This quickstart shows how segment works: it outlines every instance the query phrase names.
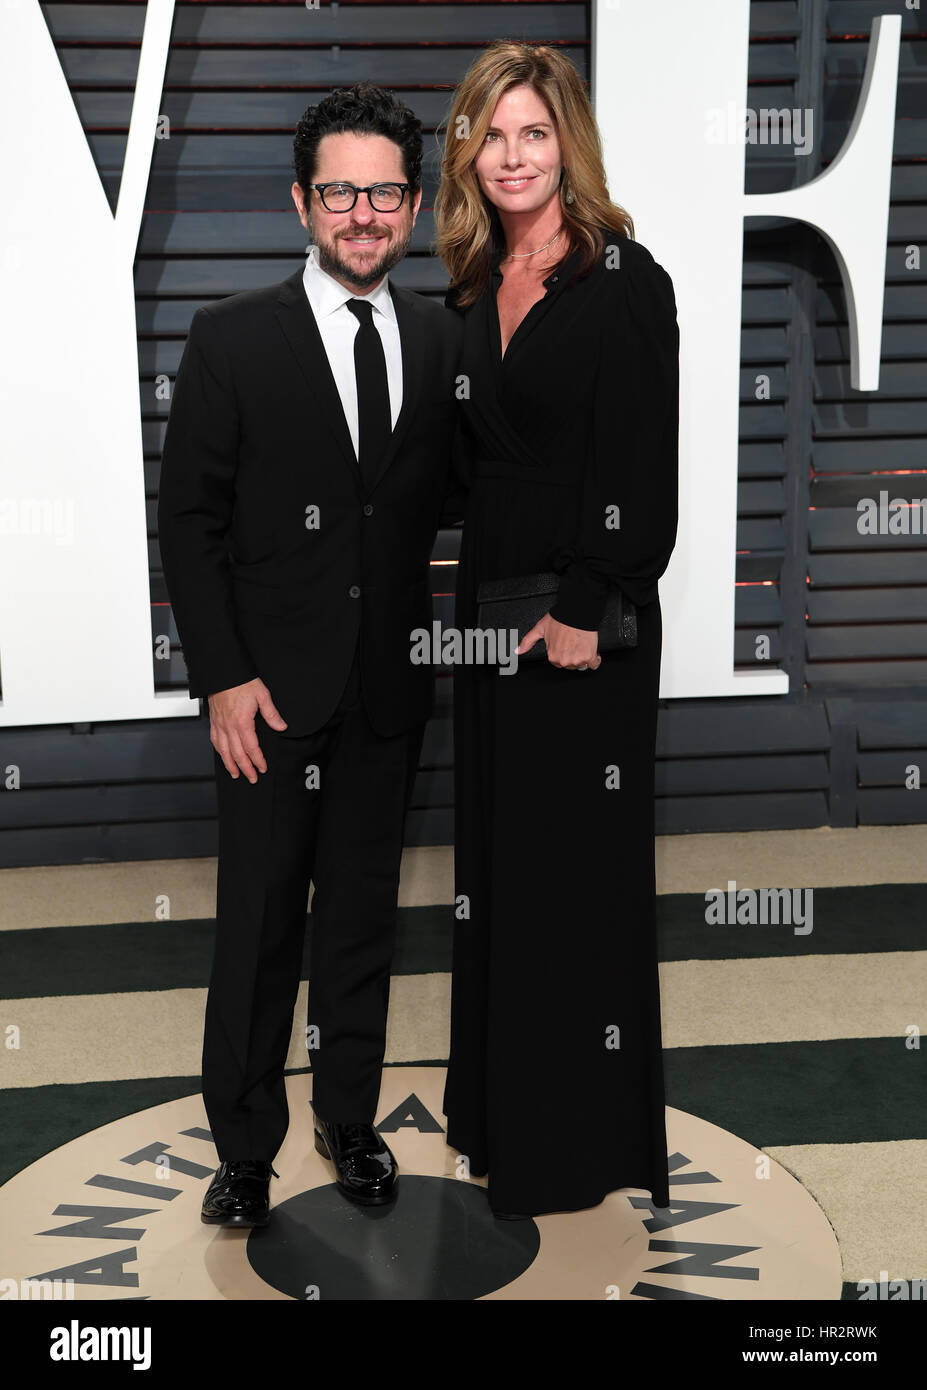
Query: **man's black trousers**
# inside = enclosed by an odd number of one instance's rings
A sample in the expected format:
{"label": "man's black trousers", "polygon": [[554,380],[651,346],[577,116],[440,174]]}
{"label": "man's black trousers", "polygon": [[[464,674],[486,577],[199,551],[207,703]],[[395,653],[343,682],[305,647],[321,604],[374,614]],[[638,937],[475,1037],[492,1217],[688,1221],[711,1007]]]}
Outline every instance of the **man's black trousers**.
{"label": "man's black trousers", "polygon": [[284,1073],[301,968],[310,880],[314,884],[307,1040],[313,1079],[312,1107],[320,1118],[335,1123],[374,1123],[383,1060],[404,821],[421,750],[424,724],[395,737],[382,737],[370,727],[363,704],[357,654],[338,708],[321,730],[295,739],[272,730],[258,713],[254,725],[268,768],[253,785],[242,775],[233,780],[215,752],[219,837],[216,941],[206,1009],[202,1066],[204,1103],[220,1161],[244,1158],[273,1160],[289,1128]]}

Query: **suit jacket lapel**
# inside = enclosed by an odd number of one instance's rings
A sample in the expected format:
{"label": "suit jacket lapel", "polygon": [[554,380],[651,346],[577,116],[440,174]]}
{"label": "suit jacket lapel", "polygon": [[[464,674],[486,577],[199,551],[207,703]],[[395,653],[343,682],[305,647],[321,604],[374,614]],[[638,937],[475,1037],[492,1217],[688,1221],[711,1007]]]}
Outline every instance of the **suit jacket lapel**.
{"label": "suit jacket lapel", "polygon": [[315,319],[303,288],[303,273],[301,269],[281,283],[275,312],[282,329],[292,349],[314,405],[313,419],[328,428],[353,472],[359,487],[361,483],[360,471],[341,401]]}
{"label": "suit jacket lapel", "polygon": [[[299,270],[281,284],[275,312],[315,405],[315,415],[329,430],[352,469],[358,485],[362,489],[361,475],[341,401],[315,319],[303,288],[303,271]],[[398,322],[402,357],[403,392],[402,406],[387,447],[379,463],[376,482],[380,481],[394,459],[414,417],[421,391],[424,371],[425,335],[421,312],[414,296],[388,282]]]}

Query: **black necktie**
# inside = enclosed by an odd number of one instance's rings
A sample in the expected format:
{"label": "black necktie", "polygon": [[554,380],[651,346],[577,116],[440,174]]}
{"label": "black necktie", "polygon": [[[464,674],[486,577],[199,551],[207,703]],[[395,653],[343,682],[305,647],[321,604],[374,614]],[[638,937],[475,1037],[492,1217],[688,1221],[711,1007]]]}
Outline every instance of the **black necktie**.
{"label": "black necktie", "polygon": [[359,431],[359,465],[365,489],[371,491],[376,479],[378,465],[388,444],[392,430],[390,402],[385,358],[381,338],[372,320],[372,305],[366,300],[353,298],[346,301],[347,307],[357,318],[360,323],[353,342],[357,392]]}

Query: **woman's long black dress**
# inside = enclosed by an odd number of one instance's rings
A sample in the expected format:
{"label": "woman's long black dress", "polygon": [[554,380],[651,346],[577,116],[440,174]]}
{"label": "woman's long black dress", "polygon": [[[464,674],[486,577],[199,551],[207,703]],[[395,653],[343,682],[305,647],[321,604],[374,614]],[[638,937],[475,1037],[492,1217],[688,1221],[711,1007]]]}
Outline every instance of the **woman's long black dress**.
{"label": "woman's long black dress", "polygon": [[590,1207],[619,1187],[644,1188],[658,1208],[669,1205],[660,1009],[655,933],[654,764],[662,630],[657,583],[671,556],[677,529],[678,334],[672,281],[641,244],[608,234],[600,261],[577,282],[578,251],[544,282],[547,295],[528,311],[502,357],[495,297],[501,278],[496,255],[490,289],[462,312],[465,323],[461,372],[469,383],[462,424],[470,483],[458,575],[457,628],[477,627],[476,589],[481,581],[556,570],[562,575],[553,617],[578,628],[597,629],[610,586],[616,583],[638,607],[638,646],[605,654],[597,671],[562,670],[545,660],[520,664],[513,676],[479,664],[455,668],[456,896],[450,1055],[444,1101],[448,1141],[487,1182],[492,1209],[531,1215]]}

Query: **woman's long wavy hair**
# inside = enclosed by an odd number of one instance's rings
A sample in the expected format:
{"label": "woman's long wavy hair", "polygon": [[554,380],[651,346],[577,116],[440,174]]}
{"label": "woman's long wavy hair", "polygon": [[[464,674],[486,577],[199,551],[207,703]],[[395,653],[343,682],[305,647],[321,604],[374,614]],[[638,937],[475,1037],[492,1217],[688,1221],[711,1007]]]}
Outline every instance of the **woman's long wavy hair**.
{"label": "woman's long wavy hair", "polygon": [[[604,245],[601,228],[634,239],[632,216],[609,198],[603,163],[601,141],[584,83],[572,63],[553,48],[496,40],[473,62],[457,89],[446,127],[441,183],[434,203],[435,249],[444,261],[461,307],[476,300],[489,283],[493,253],[506,247],[497,209],[484,197],[474,168],[499,99],[513,86],[529,85],[548,107],[559,138],[563,172],[559,193],[561,215],[569,237],[558,266],[577,245],[583,250],[576,278],[586,273],[599,258]],[[568,189],[574,195],[571,204],[564,201]]]}

